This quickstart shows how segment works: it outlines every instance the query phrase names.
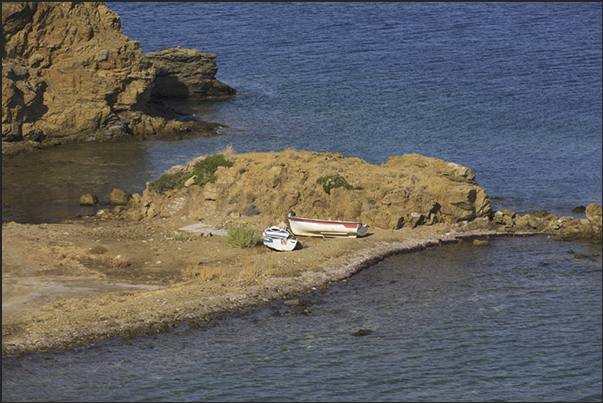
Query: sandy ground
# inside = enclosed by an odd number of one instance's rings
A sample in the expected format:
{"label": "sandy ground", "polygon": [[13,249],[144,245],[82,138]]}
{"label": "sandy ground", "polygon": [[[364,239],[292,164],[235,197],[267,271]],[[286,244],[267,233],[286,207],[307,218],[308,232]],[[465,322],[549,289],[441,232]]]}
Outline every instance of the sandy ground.
{"label": "sandy ground", "polygon": [[341,280],[393,253],[418,250],[450,242],[500,235],[483,224],[443,225],[396,230],[370,230],[366,237],[345,239],[298,237],[303,248],[289,252],[276,252],[262,245],[252,248],[234,248],[226,245],[224,229],[208,228],[194,222],[185,223],[180,220],[157,219],[134,222],[89,217],[88,219],[57,224],[38,225],[5,223],[2,228],[2,355],[61,348],[88,343],[97,338],[133,335],[139,332],[160,332],[185,322],[206,323],[212,315],[245,308],[279,299],[292,298]]}

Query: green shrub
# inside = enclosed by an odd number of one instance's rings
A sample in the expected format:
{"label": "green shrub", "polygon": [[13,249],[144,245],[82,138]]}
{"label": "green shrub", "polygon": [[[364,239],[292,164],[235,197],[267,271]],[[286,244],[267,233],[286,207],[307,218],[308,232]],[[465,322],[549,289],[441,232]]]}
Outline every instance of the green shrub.
{"label": "green shrub", "polygon": [[168,189],[180,189],[188,179],[196,175],[195,184],[202,186],[208,183],[215,183],[217,179],[215,173],[218,167],[221,166],[231,167],[233,163],[225,158],[223,154],[216,154],[198,162],[194,165],[192,173],[186,172],[164,173],[159,178],[154,181],[149,183],[149,189],[154,191],[160,193]]}
{"label": "green shrub", "polygon": [[154,191],[160,193],[166,190],[175,188],[177,183],[187,176],[190,177],[190,174],[186,172],[176,172],[174,173],[166,173],[162,174],[159,178],[149,183],[148,188]]}
{"label": "green shrub", "polygon": [[354,187],[349,184],[346,179],[339,175],[332,175],[330,176],[324,176],[318,179],[317,182],[318,184],[322,184],[324,191],[328,194],[330,194],[331,189],[340,187],[344,187],[346,189],[361,189],[361,187]]}
{"label": "green shrub", "polygon": [[200,161],[195,164],[191,176],[196,175],[195,184],[202,186],[208,183],[215,183],[217,179],[215,172],[219,166],[231,167],[234,164],[230,161],[226,160],[223,154],[216,154]]}
{"label": "green shrub", "polygon": [[246,248],[254,247],[262,243],[262,238],[261,234],[257,233],[254,229],[248,226],[244,225],[236,225],[227,229],[226,244],[231,247]]}
{"label": "green shrub", "polygon": [[192,177],[194,175],[191,173],[187,173],[187,174],[183,176],[179,179],[177,181],[174,185],[175,190],[176,189],[180,189],[188,179]]}

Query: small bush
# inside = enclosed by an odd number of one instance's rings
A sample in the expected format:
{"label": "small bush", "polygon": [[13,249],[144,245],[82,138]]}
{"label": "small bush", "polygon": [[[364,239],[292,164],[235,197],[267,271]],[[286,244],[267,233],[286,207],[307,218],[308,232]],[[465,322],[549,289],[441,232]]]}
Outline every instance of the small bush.
{"label": "small bush", "polygon": [[333,188],[343,187],[346,189],[362,189],[359,187],[354,187],[349,184],[346,179],[339,175],[333,175],[331,176],[324,176],[318,179],[317,182],[318,184],[322,184],[324,190],[328,195],[330,192]]}
{"label": "small bush", "polygon": [[223,154],[216,154],[206,158],[194,164],[192,175],[190,176],[196,175],[195,184],[202,186],[208,183],[215,183],[217,179],[215,172],[219,166],[232,167],[233,163],[225,158]]}
{"label": "small bush", "polygon": [[262,236],[256,232],[253,228],[243,225],[236,225],[227,229],[226,244],[231,247],[245,248],[249,248],[254,247],[262,243]]}
{"label": "small bush", "polygon": [[231,167],[234,163],[227,160],[223,154],[217,154],[206,158],[194,164],[192,173],[183,171],[171,173],[164,173],[157,179],[149,183],[149,189],[159,193],[169,189],[180,189],[188,179],[196,175],[195,184],[202,186],[208,183],[215,183],[217,179],[215,172],[219,166]]}
{"label": "small bush", "polygon": [[183,178],[192,175],[186,172],[176,172],[174,173],[166,173],[162,174],[159,178],[154,181],[150,182],[148,186],[150,190],[160,193],[166,190],[176,188],[176,185],[180,182],[183,184],[186,179]]}
{"label": "small bush", "polygon": [[192,177],[194,175],[191,173],[187,173],[180,178],[177,181],[174,185],[175,190],[176,189],[180,189],[188,179]]}

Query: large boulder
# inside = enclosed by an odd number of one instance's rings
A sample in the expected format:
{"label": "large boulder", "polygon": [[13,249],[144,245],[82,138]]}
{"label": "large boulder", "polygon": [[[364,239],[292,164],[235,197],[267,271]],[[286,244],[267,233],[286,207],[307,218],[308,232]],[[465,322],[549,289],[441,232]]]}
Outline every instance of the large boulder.
{"label": "large boulder", "polygon": [[97,204],[98,202],[98,198],[96,195],[90,194],[89,193],[81,196],[79,200],[79,204],[83,206],[92,206]]}
{"label": "large boulder", "polygon": [[197,100],[235,95],[236,91],[227,85],[214,78],[218,70],[215,60],[217,56],[213,54],[202,52],[197,50],[178,47],[173,47],[154,52],[150,52],[145,55],[152,62],[156,70],[156,76],[152,93],[152,97]]}
{"label": "large boulder", "polygon": [[126,205],[131,198],[132,198],[132,194],[128,192],[124,191],[120,189],[113,189],[110,195],[110,204],[115,205]]}

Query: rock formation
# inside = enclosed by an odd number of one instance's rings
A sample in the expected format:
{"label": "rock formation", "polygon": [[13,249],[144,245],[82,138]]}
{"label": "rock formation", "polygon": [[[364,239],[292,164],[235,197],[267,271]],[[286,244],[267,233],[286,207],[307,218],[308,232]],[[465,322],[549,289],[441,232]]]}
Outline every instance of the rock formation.
{"label": "rock formation", "polygon": [[499,230],[509,232],[538,232],[557,235],[561,238],[566,240],[573,239],[589,239],[602,240],[602,211],[601,206],[596,203],[592,203],[586,209],[586,218],[576,218],[569,216],[560,216],[544,211],[536,211],[522,216],[506,208],[504,208],[494,213],[492,222]]}
{"label": "rock formation", "polygon": [[[593,203],[585,208],[586,218],[561,217],[544,211],[536,211],[522,216],[506,208],[493,212],[488,195],[476,182],[472,169],[438,159],[412,154],[390,157],[384,165],[374,165],[357,158],[346,158],[339,154],[288,150],[279,152],[232,155],[232,150],[227,150],[224,154],[231,166],[217,166],[214,180],[199,186],[193,173],[196,165],[216,156],[200,157],[183,166],[175,166],[153,182],[149,182],[142,196],[135,193],[125,206],[116,206],[113,211],[104,210],[103,214],[134,221],[146,219],[175,217],[184,220],[201,220],[208,224],[221,226],[229,222],[240,222],[253,225],[260,229],[286,221],[289,212],[294,210],[299,217],[335,220],[359,221],[374,228],[395,229],[440,223],[459,224],[468,228],[520,234],[549,234],[564,240],[575,239],[602,240],[602,211],[600,205]],[[178,186],[166,186],[170,177]]]}
{"label": "rock formation", "polygon": [[[212,78],[217,70],[215,56],[192,50],[172,50],[165,53],[178,60],[176,68],[170,68],[169,61],[161,57],[162,51],[152,58],[159,65],[156,69],[150,58],[146,57],[139,42],[129,40],[123,35],[119,16],[101,3],[59,2],[2,2],[2,9],[2,130],[3,154],[6,142],[35,142],[39,144],[55,144],[86,139],[113,140],[156,134],[174,136],[195,132],[214,134],[217,124],[205,124],[194,119],[174,119],[171,115],[157,116],[157,103],[150,103],[157,69],[161,72],[158,88],[176,77],[196,77],[196,81],[186,81],[184,89],[198,100],[205,90],[213,97],[223,90],[225,95],[233,94],[234,90]],[[188,58],[178,58],[180,54],[193,55]],[[160,91],[159,95],[170,95]]]}
{"label": "rock formation", "polygon": [[[131,204],[131,208],[123,216],[134,219],[179,215],[223,223],[228,220],[241,220],[267,226],[284,220],[292,209],[300,217],[358,221],[376,228],[391,229],[441,222],[451,223],[489,216],[491,212],[490,200],[484,189],[477,184],[470,169],[460,165],[414,154],[392,157],[383,165],[374,165],[357,158],[346,158],[339,154],[287,150],[273,153],[250,153],[226,156],[232,163],[231,167],[221,166],[216,169],[216,181],[202,186],[192,185],[159,193],[150,190],[149,183],[139,202]],[[173,167],[170,173],[191,172],[196,161],[192,161],[187,167]],[[328,188],[329,181],[341,184]]]}
{"label": "rock formation", "polygon": [[236,91],[227,85],[215,79],[217,68],[215,61],[216,55],[203,52],[193,49],[175,47],[161,50],[157,52],[150,52],[145,55],[152,63],[156,70],[156,75],[151,95],[154,97],[163,98],[199,100],[235,95]]}

